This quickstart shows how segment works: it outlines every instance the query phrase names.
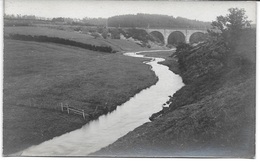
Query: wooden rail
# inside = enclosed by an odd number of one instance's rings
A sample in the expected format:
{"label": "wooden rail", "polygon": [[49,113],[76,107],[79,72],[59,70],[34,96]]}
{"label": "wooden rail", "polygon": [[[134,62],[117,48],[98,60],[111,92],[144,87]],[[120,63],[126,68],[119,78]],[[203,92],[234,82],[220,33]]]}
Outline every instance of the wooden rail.
{"label": "wooden rail", "polygon": [[63,103],[61,103],[61,110],[62,112],[67,111],[68,114],[72,113],[77,114],[83,116],[84,120],[85,119],[87,118],[85,117],[90,115],[86,113],[85,114],[84,110],[72,107],[67,104],[63,105]]}

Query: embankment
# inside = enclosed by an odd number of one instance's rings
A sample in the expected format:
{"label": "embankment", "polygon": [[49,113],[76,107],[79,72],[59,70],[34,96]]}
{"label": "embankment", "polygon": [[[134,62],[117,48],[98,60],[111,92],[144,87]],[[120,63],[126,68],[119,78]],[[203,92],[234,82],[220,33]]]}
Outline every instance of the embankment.
{"label": "embankment", "polygon": [[175,157],[183,156],[188,157],[233,157],[254,158],[255,149],[255,63],[251,57],[255,57],[255,31],[248,31],[252,34],[244,33],[242,38],[250,41],[243,44],[238,39],[237,48],[244,48],[244,53],[237,53],[236,50],[231,52],[224,42],[208,42],[195,47],[188,47],[183,50],[176,53],[179,65],[179,69],[174,69],[172,65],[171,70],[176,71],[182,76],[183,80],[186,85],[174,94],[170,99],[171,103],[170,106],[155,114],[150,118],[151,122],[146,123],[130,132],[126,135],[110,145],[93,154],[95,156],[122,156],[133,157],[143,156],[156,157],[160,156]]}

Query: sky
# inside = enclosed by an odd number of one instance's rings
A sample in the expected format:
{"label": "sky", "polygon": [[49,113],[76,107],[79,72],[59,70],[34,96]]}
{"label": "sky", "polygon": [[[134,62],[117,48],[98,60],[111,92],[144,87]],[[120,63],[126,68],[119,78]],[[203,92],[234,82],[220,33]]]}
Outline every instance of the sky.
{"label": "sky", "polygon": [[157,14],[167,15],[175,17],[184,17],[190,19],[194,19],[202,21],[211,21],[215,20],[217,16],[222,15],[226,15],[228,12],[228,8],[234,7],[243,8],[246,10],[246,14],[249,20],[252,20],[254,24],[256,21],[256,2],[240,2],[242,1],[227,2],[221,1],[223,2],[201,2],[203,1],[197,2],[193,1],[189,2],[159,1],[102,1],[76,0],[5,0],[4,5],[4,12],[7,14],[11,14],[32,15],[51,18],[56,17],[85,18],[83,17],[97,18],[99,17],[106,18],[117,15],[132,14],[142,13]]}

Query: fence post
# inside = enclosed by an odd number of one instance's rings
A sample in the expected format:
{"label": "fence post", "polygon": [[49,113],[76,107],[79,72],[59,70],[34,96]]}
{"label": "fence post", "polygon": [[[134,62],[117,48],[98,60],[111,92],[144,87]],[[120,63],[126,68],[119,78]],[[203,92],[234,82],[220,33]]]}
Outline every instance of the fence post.
{"label": "fence post", "polygon": [[85,119],[85,115],[84,110],[82,110],[83,114],[83,118]]}
{"label": "fence post", "polygon": [[69,115],[69,108],[68,104],[66,104],[67,108],[67,111]]}
{"label": "fence post", "polygon": [[63,107],[63,103],[61,103],[61,111],[63,112],[64,111]]}

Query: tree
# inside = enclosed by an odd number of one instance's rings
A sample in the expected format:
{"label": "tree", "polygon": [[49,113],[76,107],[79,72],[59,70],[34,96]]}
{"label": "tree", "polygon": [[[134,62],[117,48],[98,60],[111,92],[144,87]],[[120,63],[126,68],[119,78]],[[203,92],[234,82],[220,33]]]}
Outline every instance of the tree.
{"label": "tree", "polygon": [[53,18],[52,21],[55,22],[64,22],[64,18],[60,17],[56,18]]}
{"label": "tree", "polygon": [[220,33],[219,33],[213,30],[209,31],[210,35],[213,36],[221,36],[227,44],[232,49],[235,45],[237,39],[239,39],[240,35],[242,29],[249,24],[250,24],[250,21],[247,20],[247,16],[245,14],[246,11],[243,9],[233,8],[228,9],[229,12],[230,13],[225,16],[218,16],[216,19],[216,21],[213,21],[211,25],[212,25],[213,29],[216,29],[222,32]]}
{"label": "tree", "polygon": [[136,27],[147,28],[147,26],[151,27],[166,28],[178,27],[179,28],[186,28],[189,26],[193,28],[201,28],[210,27],[210,23],[208,22],[204,22],[195,20],[191,20],[184,18],[179,17],[175,18],[172,16],[163,15],[151,14],[141,14],[139,13],[135,15],[125,15],[115,16],[108,18],[108,26],[113,27]]}
{"label": "tree", "polygon": [[105,29],[102,34],[102,36],[105,40],[107,37],[108,33]]}
{"label": "tree", "polygon": [[100,37],[100,34],[97,32],[93,32],[92,31],[91,36],[93,36],[95,39]]}
{"label": "tree", "polygon": [[250,21],[247,20],[247,16],[245,14],[246,11],[243,9],[233,8],[228,9],[229,13],[225,17],[223,16],[218,16],[216,21],[213,21],[211,25],[214,26],[212,27],[221,31],[223,36],[232,35],[238,35],[239,30],[242,30],[246,25],[250,24]]}
{"label": "tree", "polygon": [[230,31],[234,31],[241,30],[245,25],[250,24],[250,21],[247,20],[247,16],[245,14],[246,11],[243,9],[233,8],[228,9],[228,10],[230,13],[225,16],[218,16],[216,21],[214,21],[212,22],[212,26],[215,27],[223,32]]}

